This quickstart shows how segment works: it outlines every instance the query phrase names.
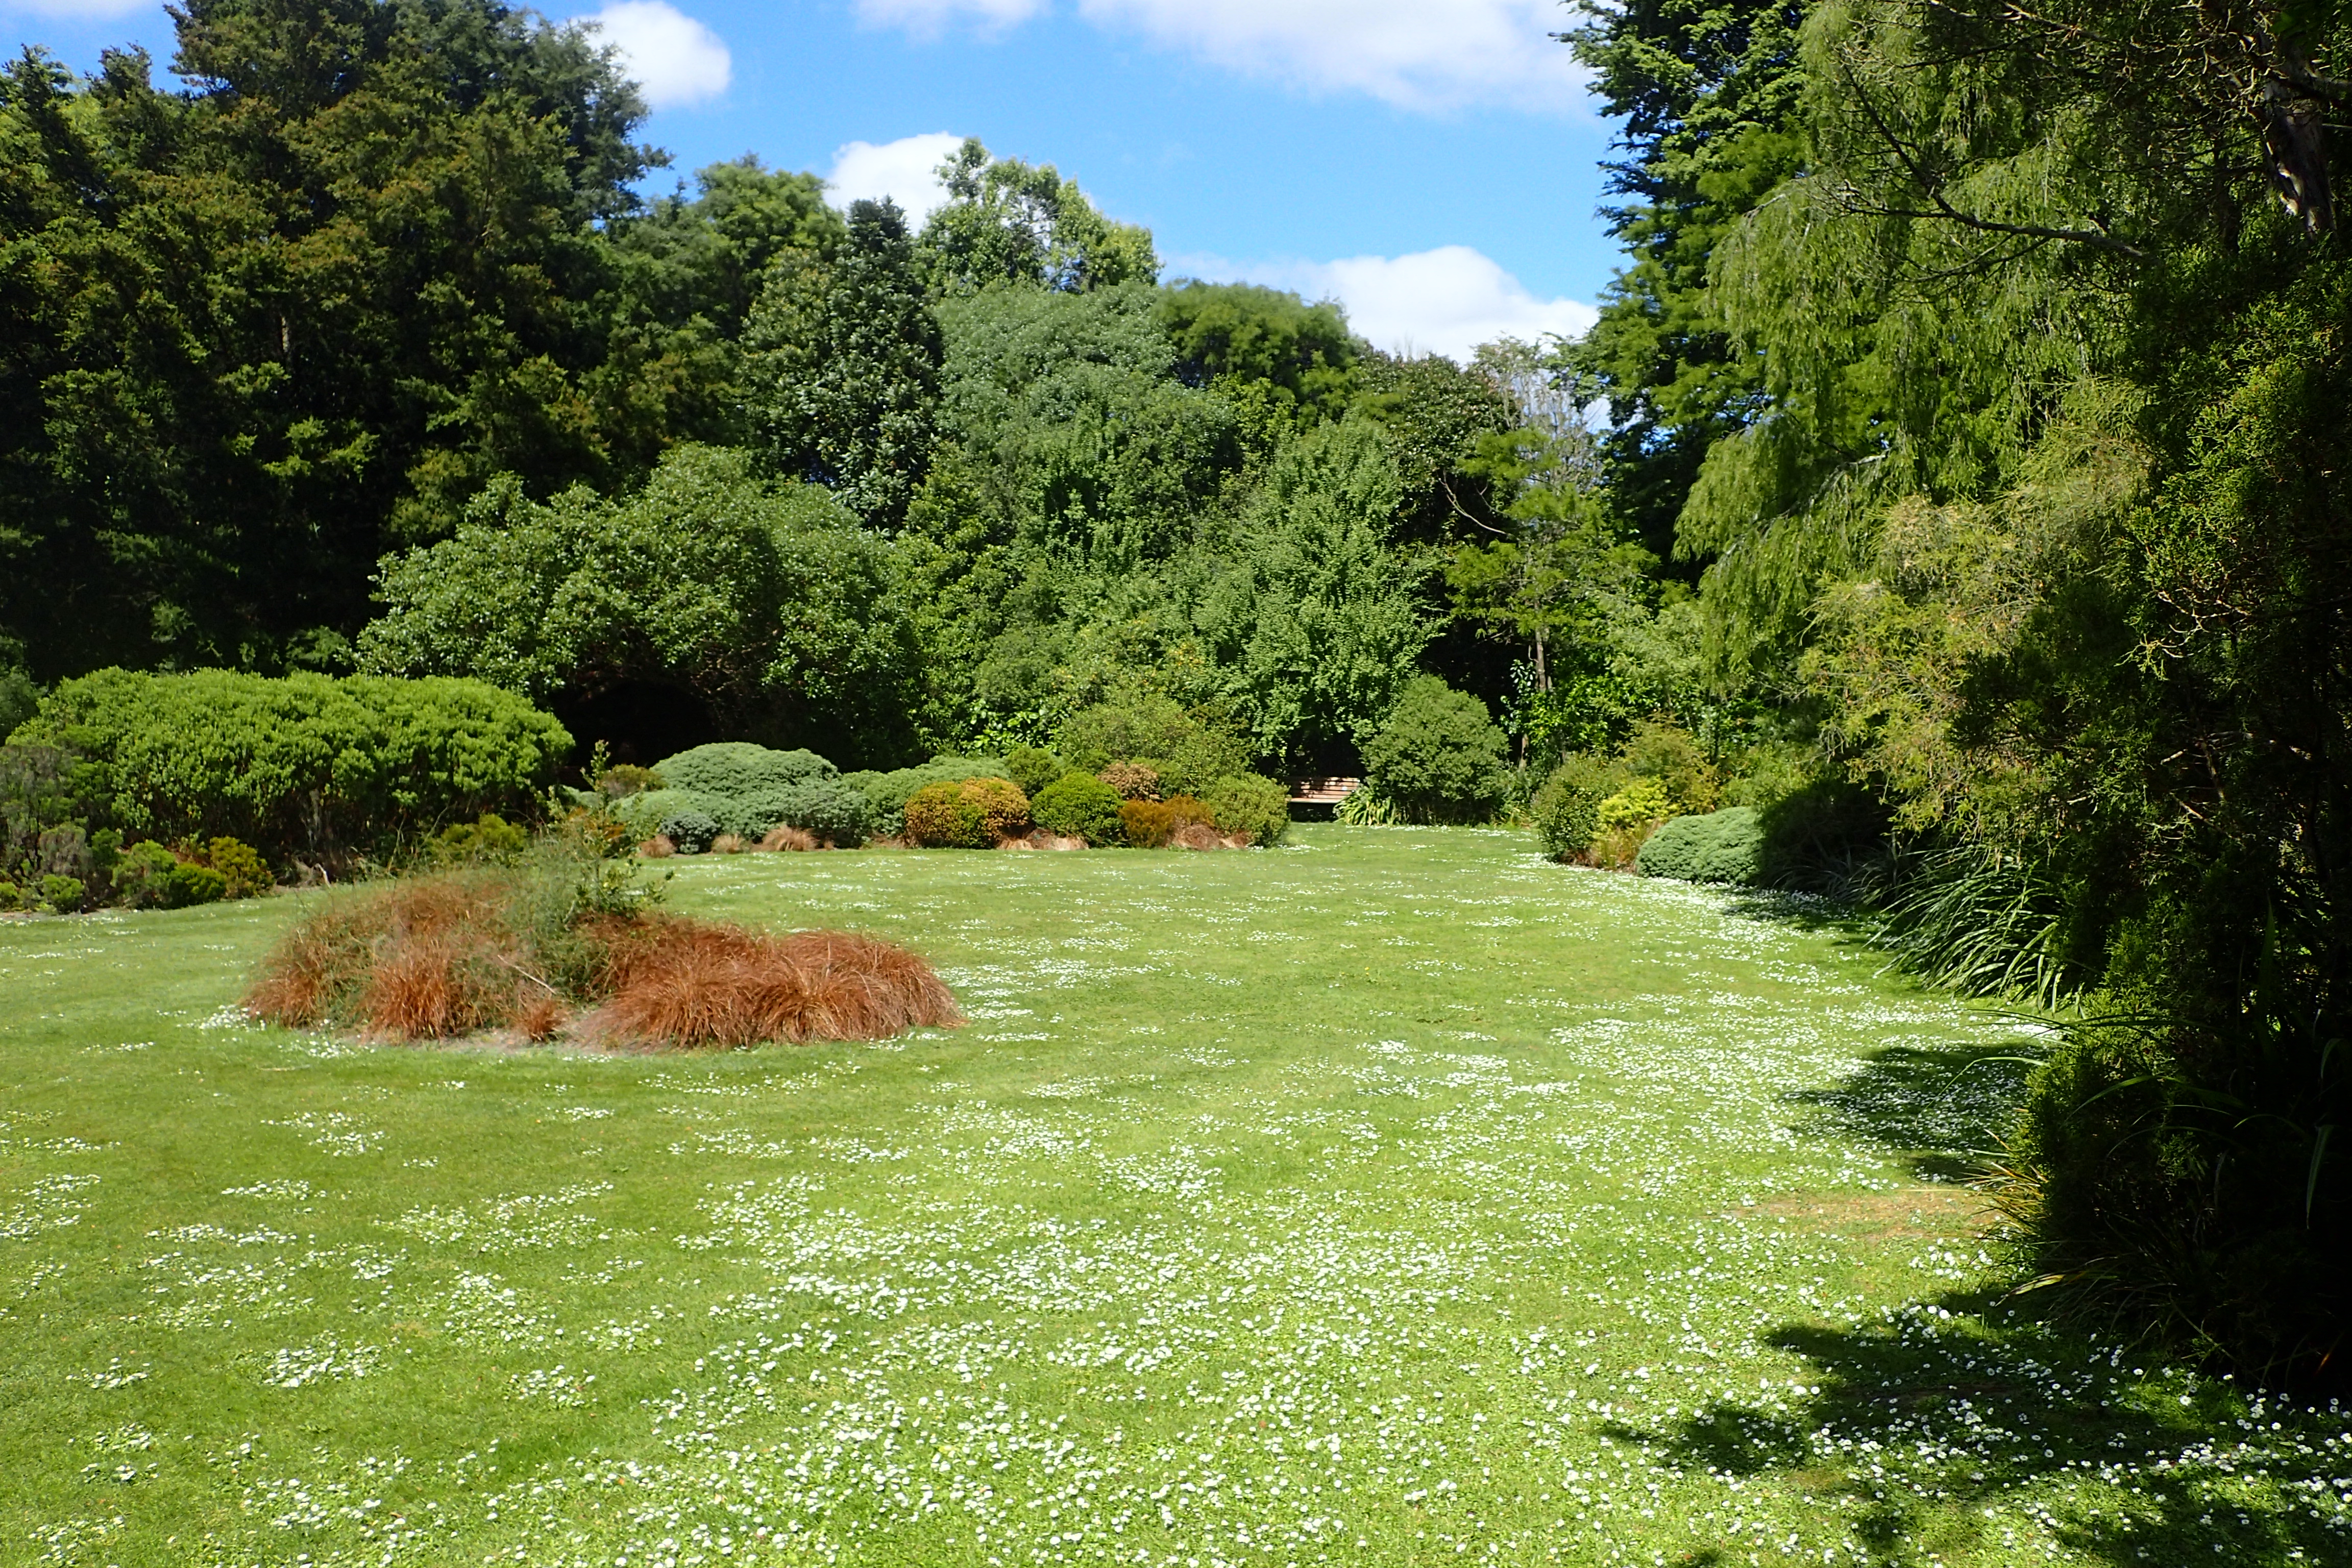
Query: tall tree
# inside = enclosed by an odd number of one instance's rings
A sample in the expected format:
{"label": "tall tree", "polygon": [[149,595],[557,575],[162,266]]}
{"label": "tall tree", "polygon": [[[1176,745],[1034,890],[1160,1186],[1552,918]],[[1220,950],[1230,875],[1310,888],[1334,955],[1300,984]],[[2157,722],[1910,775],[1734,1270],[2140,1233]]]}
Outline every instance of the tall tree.
{"label": "tall tree", "polygon": [[787,251],[774,266],[745,330],[747,396],[757,438],[783,472],[829,485],[856,513],[877,525],[896,527],[929,468],[944,346],[940,330],[926,299],[903,213],[887,200],[855,202],[839,239],[817,251]]}
{"label": "tall tree", "polygon": [[1107,219],[1072,182],[1062,178],[1052,164],[1033,166],[1016,159],[993,159],[978,138],[967,139],[939,170],[950,198],[926,222],[921,242],[931,285],[943,293],[967,293],[998,283],[1031,284],[1071,292],[1135,281],[1156,282],[1160,265],[1148,229]]}

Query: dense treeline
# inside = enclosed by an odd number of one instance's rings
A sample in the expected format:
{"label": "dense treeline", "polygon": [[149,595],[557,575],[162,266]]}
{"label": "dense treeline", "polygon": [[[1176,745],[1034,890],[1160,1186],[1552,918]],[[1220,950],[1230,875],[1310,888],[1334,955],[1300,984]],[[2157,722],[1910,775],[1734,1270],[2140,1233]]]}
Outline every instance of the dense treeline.
{"label": "dense treeline", "polygon": [[1637,3],[1600,9],[1574,39],[1629,129],[1616,224],[1635,256],[1577,360],[1612,402],[1606,458],[1620,504],[1700,578],[1707,677],[1889,810],[1901,850],[1875,888],[1898,941],[1931,971],[2090,999],[2085,1017],[2040,1074],[1998,1190],[2063,1297],[2271,1374],[2340,1378],[2351,1304],[2352,1152],[2336,1135],[2347,1112],[2352,797],[2347,449],[2352,297],[2330,181],[2352,94],[2352,21],[2339,4],[1830,0],[1813,5]]}
{"label": "dense treeline", "polygon": [[[0,664],[44,684],[105,666],[483,675],[550,703],[579,736],[650,758],[720,733],[821,747],[850,766],[896,766],[943,750],[1048,739],[1072,710],[1139,689],[1215,715],[1269,764],[1349,770],[1406,681],[1432,670],[1494,702],[1507,700],[1528,633],[1448,577],[1463,546],[1509,539],[1523,491],[1575,492],[1591,475],[1523,451],[1550,395],[1534,350],[1500,344],[1479,367],[1384,356],[1353,337],[1339,310],[1257,288],[1163,283],[1150,233],[1110,220],[1058,173],[964,145],[942,171],[951,200],[917,231],[887,203],[829,208],[815,177],[729,163],[651,202],[634,189],[662,155],[630,141],[644,107],[584,36],[487,0],[198,0],[182,16],[172,85],[138,52],[112,53],[87,81],[29,51],[0,77],[0,213],[8,257],[0,315]],[[1619,574],[1620,618],[1650,615],[1638,570]],[[1550,447],[1591,443],[1554,419]]]}

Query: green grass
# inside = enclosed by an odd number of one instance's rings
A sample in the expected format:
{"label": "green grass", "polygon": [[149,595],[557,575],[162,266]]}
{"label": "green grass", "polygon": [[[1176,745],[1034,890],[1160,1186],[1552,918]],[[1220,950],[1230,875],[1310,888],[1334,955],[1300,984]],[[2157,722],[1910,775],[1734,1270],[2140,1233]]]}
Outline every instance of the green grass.
{"label": "green grass", "polygon": [[938,963],[974,1018],[957,1033],[698,1058],[380,1047],[238,1026],[226,1008],[301,900],[0,927],[0,1562],[1032,1564],[2343,1563],[2352,1546],[2345,1423],[2012,1320],[1952,1176],[2014,1090],[2018,1026],[1890,981],[1834,927],[1720,892],[1550,866],[1505,833],[1313,828],[1268,855],[868,853],[674,861],[673,907],[761,924],[854,926],[908,942]]}

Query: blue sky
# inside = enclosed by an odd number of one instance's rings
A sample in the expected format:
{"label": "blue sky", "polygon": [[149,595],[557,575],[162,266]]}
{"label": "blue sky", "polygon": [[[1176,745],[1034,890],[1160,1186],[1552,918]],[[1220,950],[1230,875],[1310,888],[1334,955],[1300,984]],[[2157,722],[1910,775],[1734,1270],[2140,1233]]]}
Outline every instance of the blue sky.
{"label": "blue sky", "polygon": [[[1565,47],[1545,37],[1570,18],[1556,0],[819,0],[720,5],[707,0],[554,1],[551,16],[598,16],[657,107],[643,134],[676,155],[676,174],[741,153],[837,178],[843,197],[887,191],[919,207],[942,137],[981,136],[994,152],[1056,164],[1112,216],[1151,226],[1171,275],[1242,278],[1341,300],[1360,331],[1386,345],[1458,353],[1488,336],[1580,330],[1617,258],[1595,216],[1610,130],[1594,113]],[[173,30],[162,7],[117,0],[0,0],[9,50],[37,42],[81,69],[107,45],[138,41],[168,62]]]}

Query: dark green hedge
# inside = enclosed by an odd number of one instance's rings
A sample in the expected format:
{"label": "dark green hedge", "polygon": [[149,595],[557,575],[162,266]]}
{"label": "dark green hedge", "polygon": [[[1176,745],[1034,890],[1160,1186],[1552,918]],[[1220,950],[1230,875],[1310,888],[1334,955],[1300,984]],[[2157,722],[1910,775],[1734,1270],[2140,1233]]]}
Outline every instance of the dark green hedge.
{"label": "dark green hedge", "polygon": [[1643,874],[1693,881],[1751,884],[1759,880],[1765,835],[1757,812],[1748,807],[1732,807],[1710,814],[1678,816],[1664,822],[1637,852],[1634,864]]}

